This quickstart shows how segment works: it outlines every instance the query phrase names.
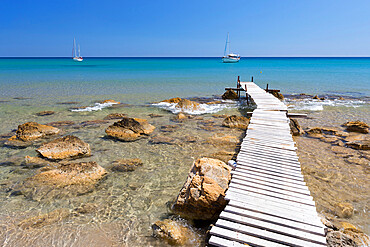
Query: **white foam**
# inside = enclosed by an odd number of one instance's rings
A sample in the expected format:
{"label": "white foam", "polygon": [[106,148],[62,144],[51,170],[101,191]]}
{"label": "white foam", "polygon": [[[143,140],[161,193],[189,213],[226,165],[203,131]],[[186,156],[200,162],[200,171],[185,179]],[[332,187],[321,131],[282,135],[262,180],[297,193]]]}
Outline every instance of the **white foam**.
{"label": "white foam", "polygon": [[161,103],[156,103],[152,104],[152,105],[169,111],[175,114],[181,112],[194,115],[198,115],[210,113],[215,113],[227,108],[231,106],[228,104],[199,104],[199,105],[196,110],[187,109],[183,110],[180,108],[176,107],[178,103],[174,103],[160,102]]}
{"label": "white foam", "polygon": [[324,106],[336,106],[351,107],[355,107],[353,108],[359,107],[367,103],[361,100],[340,100],[336,99],[332,100],[322,100],[306,99],[300,100],[288,99],[284,100],[286,101],[284,102],[288,104],[288,109],[293,110],[299,110],[316,111],[320,111],[324,110]]}
{"label": "white foam", "polygon": [[87,112],[102,110],[104,108],[110,107],[115,104],[119,104],[117,103],[95,103],[95,105],[94,106],[90,106],[83,108],[74,109],[70,109],[71,111],[76,112],[82,112],[89,111]]}

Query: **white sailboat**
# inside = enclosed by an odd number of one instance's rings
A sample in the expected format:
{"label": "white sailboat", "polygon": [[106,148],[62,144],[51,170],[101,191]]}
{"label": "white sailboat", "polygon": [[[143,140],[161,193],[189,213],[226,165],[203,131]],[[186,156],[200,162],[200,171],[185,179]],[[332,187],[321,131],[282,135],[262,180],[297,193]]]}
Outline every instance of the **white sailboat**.
{"label": "white sailboat", "polygon": [[[230,51],[229,32],[227,35],[226,45],[225,43],[224,57],[223,55],[222,59],[223,63],[234,63],[239,62],[240,58],[239,54],[235,54],[231,52]],[[227,47],[228,49],[228,53],[226,53],[227,51]]]}
{"label": "white sailboat", "polygon": [[78,55],[77,57],[76,50],[76,42],[74,37],[74,39],[72,53],[72,57],[74,61],[78,61],[79,62],[83,61],[83,59],[80,54],[80,45],[78,45]]}

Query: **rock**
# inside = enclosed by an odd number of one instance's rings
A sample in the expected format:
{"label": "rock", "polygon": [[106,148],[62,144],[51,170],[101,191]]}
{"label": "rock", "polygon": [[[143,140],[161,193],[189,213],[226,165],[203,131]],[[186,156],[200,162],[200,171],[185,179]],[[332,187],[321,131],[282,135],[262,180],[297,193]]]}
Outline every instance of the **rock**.
{"label": "rock", "polygon": [[231,159],[234,157],[235,153],[236,152],[230,152],[225,150],[221,150],[221,151],[216,152],[209,155],[212,158],[218,159],[226,163]]}
{"label": "rock", "polygon": [[248,128],[249,123],[249,119],[245,117],[233,115],[224,119],[222,125],[231,128],[237,128],[245,130]]}
{"label": "rock", "polygon": [[79,214],[88,214],[93,213],[98,209],[98,205],[94,203],[84,203],[82,204],[78,207],[74,209],[75,212]]}
{"label": "rock", "polygon": [[162,144],[173,145],[177,144],[176,140],[174,138],[166,136],[162,136],[156,135],[158,136],[153,136],[149,141],[150,144]]}
{"label": "rock", "polygon": [[55,122],[51,122],[47,124],[54,127],[67,126],[71,126],[75,124],[75,122],[73,121],[59,121]]}
{"label": "rock", "polygon": [[199,139],[199,137],[195,136],[190,136],[186,135],[188,136],[183,136],[179,138],[184,142],[193,143],[198,141]]}
{"label": "rock", "polygon": [[179,125],[165,125],[160,127],[160,131],[165,132],[172,132],[176,131],[179,127]]}
{"label": "rock", "polygon": [[43,111],[36,113],[36,115],[41,116],[46,116],[55,114],[55,112],[53,111]]}
{"label": "rock", "polygon": [[142,166],[143,164],[142,160],[137,158],[133,158],[135,159],[122,159],[114,161],[112,165],[111,170],[117,172],[121,172],[134,171],[138,166]]}
{"label": "rock", "polygon": [[312,98],[314,99],[318,99],[320,98],[316,95]]}
{"label": "rock", "polygon": [[49,166],[47,165],[53,166],[57,166],[58,164],[57,162],[53,162],[42,158],[38,157],[25,156],[25,163],[27,167],[31,168],[35,168],[45,166]]}
{"label": "rock", "polygon": [[59,129],[51,126],[39,124],[35,122],[28,122],[26,123],[18,126],[18,128],[16,132],[16,137],[18,140],[25,141],[30,141],[38,139],[44,137],[48,135],[54,135],[59,133],[60,131]]}
{"label": "rock", "polygon": [[6,141],[5,140],[4,145],[13,148],[26,148],[32,145],[32,142],[30,141],[23,141],[18,139],[16,135],[15,135],[11,137]]}
{"label": "rock", "polygon": [[113,113],[111,114],[110,114],[103,118],[103,120],[108,120],[117,119],[121,119],[127,116],[125,115],[127,114],[121,113]]}
{"label": "rock", "polygon": [[111,99],[107,99],[109,100],[105,100],[98,103],[105,104],[107,103],[112,104],[121,104],[121,103]]}
{"label": "rock", "polygon": [[27,198],[31,198],[34,200],[40,200],[44,198],[56,198],[76,196],[87,193],[92,191],[97,183],[104,177],[106,173],[105,169],[100,166],[95,162],[81,162],[79,163],[72,163],[60,164],[55,168],[50,169],[46,171],[43,171],[25,180],[19,187],[15,187],[15,190],[20,190]]}
{"label": "rock", "polygon": [[275,91],[274,91],[270,92],[270,93],[280,100],[284,100],[284,96],[279,92]]}
{"label": "rock", "polygon": [[346,123],[342,125],[345,126],[347,131],[354,132],[365,133],[365,134],[369,133],[369,127],[366,123],[359,121],[353,121],[351,122],[346,122]]}
{"label": "rock", "polygon": [[91,154],[90,146],[77,137],[70,135],[63,137],[42,145],[41,147],[36,150],[41,155],[46,158],[54,160],[64,159],[66,158],[82,156],[87,156]]}
{"label": "rock", "polygon": [[74,101],[71,101],[67,102],[59,102],[56,104],[67,105],[76,104],[80,104],[81,102]]}
{"label": "rock", "polygon": [[178,97],[174,98],[173,98],[166,100],[161,101],[161,102],[172,103],[176,103],[176,104],[180,102],[182,99]]}
{"label": "rock", "polygon": [[199,109],[199,103],[185,99],[180,99],[182,100],[178,102],[176,106],[176,108],[178,108],[182,111],[187,111],[187,112],[191,111],[192,112]]}
{"label": "rock", "polygon": [[354,157],[350,157],[346,159],[347,162],[352,163],[357,165],[368,166],[370,162],[369,161],[369,160],[365,158]]}
{"label": "rock", "polygon": [[355,141],[347,143],[346,144],[347,147],[349,147],[360,150],[370,150],[370,140],[361,140],[363,141],[358,140],[360,141]]}
{"label": "rock", "polygon": [[365,134],[358,134],[352,135],[353,134],[346,136],[344,139],[344,141],[348,142],[361,141],[366,139],[367,135]]}
{"label": "rock", "polygon": [[162,239],[171,245],[186,246],[199,246],[200,243],[197,243],[199,236],[186,224],[184,222],[171,220],[166,218],[164,221],[158,221],[153,224],[152,227],[154,237]]}
{"label": "rock", "polygon": [[222,101],[210,101],[212,102],[208,102],[205,104],[209,105],[218,104],[222,104]]}
{"label": "rock", "polygon": [[321,97],[320,100],[325,100],[325,97]]}
{"label": "rock", "polygon": [[182,217],[186,218],[202,220],[215,220],[226,205],[225,192],[228,188],[231,177],[231,168],[226,164],[220,160],[209,158],[202,158],[195,161],[188,175],[187,179],[171,209]]}
{"label": "rock", "polygon": [[338,100],[346,100],[342,97],[339,97]]}
{"label": "rock", "polygon": [[312,128],[306,131],[307,135],[311,137],[314,137],[319,138],[323,136],[322,134],[324,133],[322,132],[321,128],[317,127],[313,127],[315,128]]}
{"label": "rock", "polygon": [[154,126],[149,124],[146,119],[131,118],[125,117],[120,121],[116,122],[112,125],[108,127],[105,131],[108,136],[115,138],[122,141],[134,141],[143,136],[144,135],[148,135],[153,132],[155,128]]}
{"label": "rock", "polygon": [[235,146],[240,142],[238,138],[236,136],[232,136],[222,133],[217,133],[208,139],[208,143],[212,143],[211,144],[223,146],[224,145],[231,146],[229,145]]}
{"label": "rock", "polygon": [[80,127],[98,127],[104,124],[109,123],[109,121],[105,120],[87,120],[89,121],[84,121],[79,124]]}
{"label": "rock", "polygon": [[238,95],[234,90],[230,89],[229,89],[222,95],[222,99],[224,100],[229,99],[234,100],[238,99]]}
{"label": "rock", "polygon": [[353,215],[354,209],[353,205],[349,203],[338,203],[336,206],[337,210],[336,211],[337,215],[342,218],[349,218]]}
{"label": "rock", "polygon": [[222,115],[218,114],[213,114],[212,117],[215,118],[226,118],[229,117],[225,114],[220,114]]}
{"label": "rock", "polygon": [[180,122],[184,120],[189,119],[189,116],[184,114],[185,113],[181,113],[181,112],[179,113],[175,116],[171,118],[171,120],[176,122]]}
{"label": "rock", "polygon": [[331,247],[335,247],[339,246],[344,247],[359,247],[370,246],[370,240],[369,236],[364,233],[351,224],[346,222],[341,222],[342,226],[340,230],[335,230],[329,229],[329,230],[326,236],[327,242],[327,246]]}
{"label": "rock", "polygon": [[33,217],[24,220],[19,223],[19,225],[22,229],[33,228],[41,227],[55,223],[61,221],[66,218],[69,217],[70,213],[68,209],[64,208],[60,208],[62,209],[57,209],[48,213]]}
{"label": "rock", "polygon": [[331,149],[333,152],[342,157],[347,157],[356,155],[358,153],[355,150],[339,146],[332,146]]}
{"label": "rock", "polygon": [[336,134],[340,131],[336,128],[328,127],[321,127],[322,132],[325,134],[334,135],[338,135]]}
{"label": "rock", "polygon": [[319,139],[322,141],[328,143],[334,143],[332,144],[336,143],[340,145],[341,144],[337,143],[338,141],[338,137],[334,136],[324,136]]}
{"label": "rock", "polygon": [[152,118],[156,118],[163,117],[163,115],[155,114],[152,113],[152,114],[147,115]]}
{"label": "rock", "polygon": [[299,136],[305,133],[303,129],[301,127],[298,122],[298,120],[291,118],[290,117],[290,122],[289,124],[291,131],[294,137],[295,136]]}

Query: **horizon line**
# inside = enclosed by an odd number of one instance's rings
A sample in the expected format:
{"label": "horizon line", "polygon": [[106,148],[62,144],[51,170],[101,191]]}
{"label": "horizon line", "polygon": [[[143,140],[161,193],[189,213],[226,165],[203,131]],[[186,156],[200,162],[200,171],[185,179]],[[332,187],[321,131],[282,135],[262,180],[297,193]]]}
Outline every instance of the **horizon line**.
{"label": "horizon line", "polygon": [[[85,56],[82,58],[222,58],[222,56]],[[336,56],[252,56],[240,57],[243,58],[370,58],[370,55],[358,56],[343,56],[340,55]],[[0,59],[11,58],[72,58],[69,56],[0,56]]]}

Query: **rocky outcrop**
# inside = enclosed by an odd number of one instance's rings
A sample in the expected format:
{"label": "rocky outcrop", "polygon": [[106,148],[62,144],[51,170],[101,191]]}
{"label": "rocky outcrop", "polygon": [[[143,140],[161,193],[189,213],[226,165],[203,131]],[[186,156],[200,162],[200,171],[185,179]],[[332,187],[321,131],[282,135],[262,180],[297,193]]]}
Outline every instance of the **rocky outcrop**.
{"label": "rocky outcrop", "polygon": [[174,98],[173,98],[166,100],[161,101],[161,102],[172,103],[176,103],[176,104],[180,102],[182,99],[178,97]]}
{"label": "rocky outcrop", "polygon": [[152,227],[154,237],[162,239],[171,245],[186,246],[199,246],[198,240],[199,236],[187,225],[182,221],[178,221],[167,219],[163,221],[158,221],[153,224]]}
{"label": "rocky outcrop", "polygon": [[60,131],[59,129],[51,126],[45,125],[40,124],[35,122],[28,122],[26,123],[18,126],[18,128],[16,132],[16,139],[23,141],[31,141],[44,137],[48,135],[54,135],[59,133]]}
{"label": "rocky outcrop", "polygon": [[68,217],[70,214],[69,210],[65,208],[60,208],[62,209],[57,209],[48,213],[26,219],[22,221],[18,224],[21,228],[25,229],[30,228],[37,228],[52,224],[60,221]]}
{"label": "rocky outcrop", "polygon": [[99,180],[103,178],[106,173],[105,169],[100,166],[95,162],[81,162],[79,163],[73,163],[59,164],[56,168],[52,168],[41,172],[25,180],[20,186],[15,188],[15,190],[19,190],[24,195],[35,200],[40,200],[44,198],[56,198],[76,196],[82,194],[92,191]]}
{"label": "rocky outcrop", "polygon": [[327,244],[328,247],[339,247],[337,246],[346,247],[357,247],[370,246],[370,240],[369,236],[351,224],[346,222],[339,222],[339,224],[331,227],[332,228],[329,228],[326,236]]}
{"label": "rocky outcrop", "polygon": [[231,178],[231,168],[226,164],[220,160],[209,158],[202,158],[195,161],[188,175],[187,179],[180,192],[175,202],[172,207],[173,211],[182,217],[186,218],[204,220],[213,220],[217,218],[218,214],[222,211],[226,204],[225,193],[228,188],[228,185]]}
{"label": "rocky outcrop", "polygon": [[248,128],[249,123],[249,119],[245,117],[241,116],[232,115],[224,119],[222,125],[231,128],[237,128],[245,130]]}
{"label": "rocky outcrop", "polygon": [[301,127],[296,119],[291,118],[290,121],[289,125],[290,127],[291,133],[292,131],[293,136],[299,136],[305,133],[303,129]]}
{"label": "rocky outcrop", "polygon": [[155,127],[147,122],[148,121],[144,119],[132,118],[125,117],[120,121],[116,122],[112,125],[108,127],[105,131],[108,136],[115,138],[122,141],[134,141],[145,135],[148,135],[154,131]]}
{"label": "rocky outcrop", "polygon": [[234,100],[238,99],[238,95],[234,90],[230,89],[229,89],[222,95],[222,99],[226,100],[227,99]]}
{"label": "rocky outcrop", "polygon": [[44,157],[52,160],[56,160],[74,157],[87,156],[91,154],[90,146],[77,137],[70,135],[55,140],[48,143],[44,144],[36,150],[40,155]]}
{"label": "rocky outcrop", "polygon": [[134,171],[138,166],[142,166],[143,164],[142,160],[137,158],[133,158],[135,159],[122,159],[114,161],[112,165],[111,170],[117,172],[123,172]]}
{"label": "rocky outcrop", "polygon": [[369,127],[366,123],[359,121],[352,121],[350,122],[346,122],[346,123],[342,125],[345,126],[347,131],[354,132],[365,133],[365,134],[369,133]]}
{"label": "rocky outcrop", "polygon": [[279,92],[277,91],[274,91],[270,92],[271,94],[280,100],[284,100],[284,96]]}

